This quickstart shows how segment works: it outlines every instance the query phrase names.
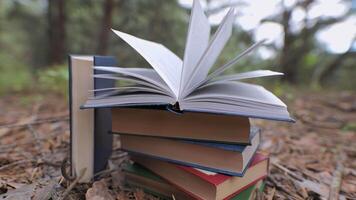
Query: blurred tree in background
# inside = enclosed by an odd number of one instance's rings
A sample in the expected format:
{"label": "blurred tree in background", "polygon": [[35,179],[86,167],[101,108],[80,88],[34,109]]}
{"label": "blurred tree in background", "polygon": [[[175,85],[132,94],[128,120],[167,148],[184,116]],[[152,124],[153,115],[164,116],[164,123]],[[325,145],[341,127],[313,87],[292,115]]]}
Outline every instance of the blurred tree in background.
{"label": "blurred tree in background", "polygon": [[[67,81],[66,60],[66,54],[88,54],[113,55],[117,57],[121,66],[130,67],[138,66],[149,67],[147,63],[131,48],[122,41],[115,37],[110,28],[118,29],[143,38],[161,43],[182,57],[184,50],[186,33],[189,19],[190,7],[186,5],[187,0],[104,0],[100,1],[92,0],[0,0],[0,91],[3,95],[6,92],[39,89],[63,90]],[[355,17],[350,1],[339,1],[347,7],[347,11],[337,16],[328,17],[323,15],[312,18],[310,14],[314,5],[324,3],[318,0],[300,0],[290,4],[281,0],[272,15],[259,20],[258,27],[267,24],[278,24],[282,31],[280,43],[270,43],[261,49],[269,53],[269,57],[264,57],[262,52],[256,52],[243,60],[233,69],[228,72],[265,68],[281,71],[286,74],[284,80],[294,85],[337,87],[351,90],[356,83],[353,77],[356,75],[355,64],[355,48],[350,44],[349,50],[341,53],[332,53],[316,39],[318,33],[339,22]],[[215,31],[217,23],[212,22],[219,16],[223,15],[228,6],[236,6],[238,11],[237,23],[233,35],[216,65],[221,65],[238,53],[259,39],[254,32],[257,28],[246,30],[238,20],[246,17],[244,11],[251,1],[241,0],[230,1],[220,0],[201,0]],[[294,23],[294,15],[299,12],[304,13],[299,20],[298,27]]]}

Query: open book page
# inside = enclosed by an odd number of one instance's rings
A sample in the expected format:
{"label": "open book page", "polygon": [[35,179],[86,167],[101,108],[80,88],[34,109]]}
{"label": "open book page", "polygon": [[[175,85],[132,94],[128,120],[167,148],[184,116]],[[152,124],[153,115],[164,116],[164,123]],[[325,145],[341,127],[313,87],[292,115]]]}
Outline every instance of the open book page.
{"label": "open book page", "polygon": [[[125,75],[131,77],[150,83],[160,88],[168,94],[174,96],[173,92],[164,81],[157,72],[152,69],[142,68],[131,68],[113,67],[109,67],[95,66],[94,69],[109,72],[113,72],[119,74]],[[105,76],[105,77],[109,78],[111,77],[115,80],[115,76]],[[97,75],[97,77],[103,77],[103,76]]]}
{"label": "open book page", "polygon": [[182,70],[182,64],[183,64],[182,60],[168,49],[161,44],[142,39],[136,37],[119,31],[113,30],[115,34],[121,38],[137,51],[155,70],[162,78],[173,92],[177,98],[179,89]]}
{"label": "open book page", "polygon": [[110,96],[121,95],[125,95],[135,93],[152,93],[165,95],[167,94],[163,92],[154,88],[143,86],[145,85],[135,85],[131,86],[115,87],[109,88],[92,90],[91,92],[106,92],[103,94],[94,96],[91,98],[89,99],[98,99]]}
{"label": "open book page", "polygon": [[183,62],[182,75],[180,85],[179,97],[182,93],[181,89],[185,88],[185,84],[188,80],[190,74],[192,74],[194,68],[198,63],[199,60],[207,47],[209,43],[210,31],[210,25],[208,19],[204,13],[199,1],[193,1],[193,5],[191,13],[188,31],[187,36],[185,49]]}
{"label": "open book page", "polygon": [[183,109],[206,112],[231,113],[231,114],[251,116],[263,118],[286,120],[290,121],[291,119],[284,103],[270,92],[264,89],[263,87],[251,84],[238,82],[223,82],[210,85],[197,90],[184,99],[180,104],[181,108]]}
{"label": "open book page", "polygon": [[257,118],[285,121],[291,122],[295,121],[289,116],[288,110],[279,108],[274,108],[267,110],[263,110],[258,108],[252,107],[248,107],[244,106],[218,103],[219,102],[206,101],[208,102],[181,102],[180,107],[187,111],[202,112],[214,113],[230,115],[236,115]]}
{"label": "open book page", "polygon": [[234,65],[243,57],[254,50],[265,42],[265,40],[263,40],[256,43],[236,56],[235,58],[231,60],[227,63],[221,67],[220,67],[210,74],[209,75],[203,82],[206,82],[218,76],[228,69],[230,68]]}
{"label": "open book page", "polygon": [[183,97],[190,93],[194,88],[196,84],[204,80],[207,76],[210,69],[213,65],[223,49],[226,43],[230,37],[232,33],[232,27],[235,17],[234,9],[230,9],[228,13],[223,20],[218,29],[214,35],[211,42],[208,46],[203,55],[200,59],[196,67],[195,67],[186,84],[186,86],[183,90]]}
{"label": "open book page", "polygon": [[[123,81],[127,82],[131,84],[137,85],[141,85],[156,89],[157,90],[161,91],[167,94],[169,94],[169,92],[166,88],[159,86],[156,85],[141,79],[136,78],[129,76],[122,75],[116,74],[117,75],[109,74],[98,74],[93,76],[95,78],[110,79],[112,80]],[[172,96],[174,96],[173,94],[172,92]]]}
{"label": "open book page", "polygon": [[287,106],[278,98],[270,92],[261,86],[247,83],[237,82],[223,82],[221,83],[217,83],[203,88],[196,91],[183,100],[188,101],[194,99],[209,99],[218,97],[222,98],[233,99],[242,99],[255,102],[259,102],[265,104],[275,105],[285,107]]}
{"label": "open book page", "polygon": [[252,71],[235,74],[222,76],[219,76],[215,78],[210,80],[201,86],[200,88],[216,83],[230,81],[237,81],[247,79],[255,78],[272,76],[283,75],[283,73],[267,70],[254,70],[256,71]]}
{"label": "open book page", "polygon": [[147,93],[134,93],[130,94],[120,95],[105,97],[107,98],[93,99],[88,99],[82,107],[83,108],[90,108],[111,107],[131,106],[146,105],[155,105],[172,104],[175,102],[175,98],[173,98],[169,96],[161,94]]}

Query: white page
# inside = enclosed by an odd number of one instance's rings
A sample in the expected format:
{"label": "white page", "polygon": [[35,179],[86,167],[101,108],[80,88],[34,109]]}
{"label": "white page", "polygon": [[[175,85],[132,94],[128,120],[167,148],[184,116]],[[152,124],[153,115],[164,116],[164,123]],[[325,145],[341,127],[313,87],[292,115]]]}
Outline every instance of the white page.
{"label": "white page", "polygon": [[284,108],[286,107],[282,106],[271,104],[264,102],[259,102],[248,100],[242,98],[236,97],[227,99],[226,97],[214,97],[212,98],[206,99],[208,98],[201,98],[193,99],[186,102],[192,103],[190,102],[211,102],[224,104],[229,105],[229,104],[233,105],[237,105],[247,107],[245,108],[252,107],[257,108],[261,110],[269,110],[272,108]]}
{"label": "white page", "polygon": [[147,94],[133,94],[116,96],[112,96],[100,99],[88,99],[83,106],[83,108],[90,108],[109,107],[122,106],[143,105],[147,105],[151,104],[155,105],[170,104],[174,103],[174,98],[165,95],[155,94],[151,94],[145,93]]}
{"label": "white page", "polygon": [[[156,89],[166,93],[167,94],[168,94],[167,90],[144,80],[136,78],[129,76],[122,75],[116,74],[97,74],[92,76],[95,78],[108,79],[112,80],[116,80],[121,81],[119,80],[131,82],[134,84],[137,84],[142,85]],[[172,96],[174,96],[173,93]]]}
{"label": "white page", "polygon": [[169,94],[173,94],[171,95],[175,96],[172,90],[168,86],[162,79],[157,72],[152,69],[140,68],[129,68],[115,67],[95,66],[94,69],[104,71],[118,73],[118,74],[122,74],[136,78],[149,82],[165,90]]}
{"label": "white page", "polygon": [[203,82],[209,81],[211,79],[216,77],[221,74],[226,70],[233,66],[235,64],[243,57],[254,50],[255,49],[261,45],[266,41],[264,40],[263,40],[256,43],[241,53],[237,55],[234,59],[231,60],[227,63],[221,67],[220,67],[210,74]]}
{"label": "white page", "polygon": [[184,102],[180,103],[180,107],[184,110],[199,112],[217,113],[237,115],[250,117],[270,119],[277,120],[289,121],[293,121],[294,120],[290,117],[288,112],[286,108],[272,108],[268,110],[263,110],[259,108],[247,107],[245,105],[239,106],[241,105],[234,105],[224,104],[213,102],[203,102],[205,101],[197,102]]}
{"label": "white page", "polygon": [[168,49],[161,44],[142,39],[136,37],[119,31],[113,30],[115,34],[121,38],[137,51],[140,55],[144,57],[147,62],[151,65],[167,84],[173,92],[177,98],[179,89],[182,70],[182,60]]}
{"label": "white page", "polygon": [[197,66],[195,67],[191,77],[186,84],[186,86],[183,91],[184,97],[193,90],[195,85],[200,82],[204,80],[207,76],[210,69],[216,61],[217,57],[219,56],[225,45],[232,33],[232,28],[235,17],[234,10],[230,9],[223,21],[214,35],[212,40],[205,51],[203,55],[199,61]]}
{"label": "white page", "polygon": [[237,98],[245,100],[280,106],[286,107],[286,105],[278,98],[273,94],[261,86],[252,84],[237,82],[224,82],[220,83],[216,83],[203,88],[198,90],[190,95],[183,100],[187,101],[195,99],[205,99],[209,100],[211,98],[216,98],[218,97],[227,99],[233,98]]}
{"label": "white page", "polygon": [[235,74],[222,76],[219,76],[214,79],[211,80],[202,85],[201,86],[200,88],[216,83],[220,82],[231,81],[236,81],[253,78],[265,77],[272,76],[283,75],[283,73],[269,70],[254,70],[256,71],[252,71]]}
{"label": "white page", "polygon": [[205,14],[198,0],[194,0],[190,18],[189,26],[187,36],[185,49],[183,62],[182,75],[180,83],[180,88],[179,92],[180,96],[185,85],[197,64],[199,60],[208,46],[209,42],[210,32],[210,25],[208,19]]}
{"label": "white page", "polygon": [[152,88],[139,85],[134,86],[116,87],[110,88],[100,89],[92,91],[89,92],[98,92],[96,91],[106,92],[100,95],[94,96],[87,99],[98,99],[105,98],[110,96],[121,95],[125,95],[135,93],[151,93],[164,95],[169,96],[163,92]]}

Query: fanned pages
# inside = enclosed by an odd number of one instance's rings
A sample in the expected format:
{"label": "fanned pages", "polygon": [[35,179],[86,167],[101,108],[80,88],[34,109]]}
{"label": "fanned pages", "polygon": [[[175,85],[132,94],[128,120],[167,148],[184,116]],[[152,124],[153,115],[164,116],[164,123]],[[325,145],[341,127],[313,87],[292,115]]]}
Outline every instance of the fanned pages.
{"label": "fanned pages", "polygon": [[113,30],[115,34],[121,38],[131,46],[147,60],[150,64],[157,72],[167,84],[174,93],[177,98],[178,96],[178,89],[180,84],[180,80],[182,69],[182,60],[168,49],[161,44],[141,39],[125,33],[119,31]]}
{"label": "fanned pages", "polygon": [[181,95],[184,87],[185,89],[185,83],[187,82],[195,67],[198,63],[209,43],[210,30],[210,26],[209,22],[200,5],[198,1],[194,1],[193,4],[192,12],[189,25],[184,56],[181,81],[180,86],[179,95]]}
{"label": "fanned pages", "polygon": [[185,97],[189,92],[190,92],[195,85],[206,78],[210,69],[223,49],[223,48],[230,37],[232,32],[232,28],[234,17],[234,10],[231,8],[223,20],[223,21],[214,35],[211,42],[208,46],[203,55],[200,59],[197,65],[194,69],[183,91]]}
{"label": "fanned pages", "polygon": [[[230,37],[235,19],[235,9],[230,9],[209,42],[210,26],[207,18],[198,0],[194,0],[191,13],[183,61],[176,55],[161,44],[139,38],[116,30],[112,31],[133,48],[150,64],[153,69],[145,68],[130,68],[116,67],[94,66],[94,69],[108,72],[108,74],[95,75],[94,78],[115,80],[119,83],[115,87],[100,89],[101,95],[90,97],[81,108],[116,107],[158,105],[171,105],[172,110],[181,111],[203,112],[225,114],[288,121],[293,121],[288,112],[286,105],[274,95],[262,87],[254,84],[239,82],[247,79],[283,75],[282,73],[266,70],[258,70],[234,74],[224,75],[225,71],[233,66],[242,58],[265,42],[261,40],[240,53],[236,57],[209,74],[217,59]],[[91,95],[94,91],[88,91]]]}

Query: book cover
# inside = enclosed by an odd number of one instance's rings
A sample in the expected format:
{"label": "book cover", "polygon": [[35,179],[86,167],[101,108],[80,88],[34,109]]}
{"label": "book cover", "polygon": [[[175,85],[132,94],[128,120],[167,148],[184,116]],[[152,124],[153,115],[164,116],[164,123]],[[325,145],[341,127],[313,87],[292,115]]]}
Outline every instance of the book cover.
{"label": "book cover", "polygon": [[120,134],[125,134],[162,137],[187,139],[213,141],[218,141],[226,143],[235,143],[245,144],[249,143],[251,128],[249,119],[245,117],[200,113],[194,113],[186,112],[182,114],[176,114],[166,110],[158,109],[140,109],[130,107],[132,108],[112,108],[112,115],[113,122],[112,127],[112,132]]}
{"label": "book cover", "polygon": [[[182,169],[192,174],[214,185],[218,185],[230,179],[232,177],[231,176],[220,173],[213,173],[200,170],[196,168],[184,166],[185,165],[177,165],[177,167]],[[265,160],[268,160],[268,157],[260,153],[256,153],[251,162],[248,168],[250,168],[259,163]]]}
{"label": "book cover", "polygon": [[140,164],[147,168],[164,179],[197,199],[211,200],[224,199],[230,199],[238,194],[266,177],[268,172],[268,157],[260,154],[255,154],[257,155],[247,170],[243,177],[229,176],[212,172],[170,163],[138,156],[132,156],[132,158],[135,162]]}
{"label": "book cover", "polygon": [[[92,110],[82,110],[80,107],[86,99],[93,95],[100,95],[100,89],[114,86],[115,82],[113,80],[93,79],[93,75],[102,73],[103,72],[93,69],[93,65],[109,66],[116,65],[116,62],[114,58],[109,56],[92,56],[70,55],[68,59],[69,61],[68,69],[69,73],[69,100],[70,122],[70,161],[72,172],[72,174],[79,174],[81,169],[86,168],[86,172],[84,176],[81,180],[83,182],[90,181],[93,174],[105,169],[107,162],[112,150],[112,135],[108,133],[111,132],[111,113],[110,109],[104,109],[100,108]],[[95,93],[90,94],[91,90]]]}
{"label": "book cover", "polygon": [[220,173],[236,176],[242,176],[256,151],[260,142],[260,132],[258,130],[252,134],[251,145],[244,145],[204,142],[175,139],[169,139],[154,137],[149,137],[126,135],[125,134],[121,135],[121,149],[132,154],[139,154],[175,163],[189,166]]}
{"label": "book cover", "polygon": [[[193,199],[193,197],[184,196],[183,191],[177,191],[174,186],[169,183],[160,177],[149,170],[140,165],[136,163],[132,164],[128,163],[123,166],[123,170],[127,177],[126,179],[129,185],[143,189],[146,192],[154,195],[159,197],[163,199],[172,199],[172,194],[177,199]],[[264,189],[264,181],[260,180],[255,184],[238,193],[231,197],[231,200],[247,200],[253,198],[253,191],[257,188],[261,193]],[[144,179],[131,178],[129,174],[133,174],[137,176],[141,177]],[[157,185],[164,184],[166,189],[163,192],[161,186],[158,190]],[[146,180],[150,180],[157,183],[153,183]]]}

